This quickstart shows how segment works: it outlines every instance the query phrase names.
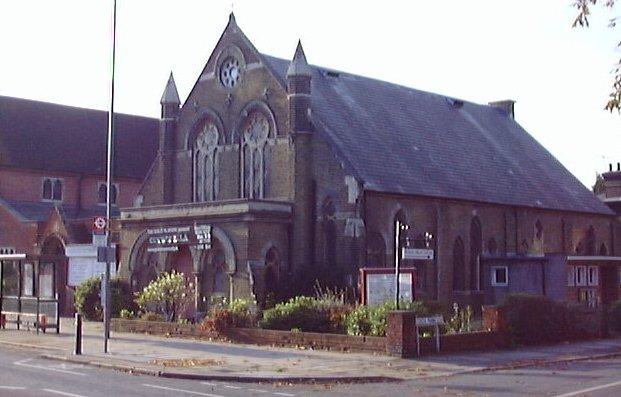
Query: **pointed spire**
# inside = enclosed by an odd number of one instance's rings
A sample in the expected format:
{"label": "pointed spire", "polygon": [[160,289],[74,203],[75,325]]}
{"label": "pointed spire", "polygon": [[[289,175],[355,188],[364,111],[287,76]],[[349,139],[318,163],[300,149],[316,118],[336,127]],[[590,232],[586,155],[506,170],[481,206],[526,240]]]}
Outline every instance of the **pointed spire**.
{"label": "pointed spire", "polygon": [[296,49],[294,56],[288,68],[287,72],[287,76],[299,75],[306,76],[311,76],[312,72],[310,66],[308,65],[304,51],[302,47],[301,40],[299,40]]}
{"label": "pointed spire", "polygon": [[171,72],[167,83],[159,104],[165,105],[166,104],[174,104],[179,105],[180,101],[176,85],[174,79],[172,71]]}
{"label": "pointed spire", "polygon": [[231,11],[230,15],[229,16],[229,24],[232,25],[236,25],[236,20],[233,12]]}

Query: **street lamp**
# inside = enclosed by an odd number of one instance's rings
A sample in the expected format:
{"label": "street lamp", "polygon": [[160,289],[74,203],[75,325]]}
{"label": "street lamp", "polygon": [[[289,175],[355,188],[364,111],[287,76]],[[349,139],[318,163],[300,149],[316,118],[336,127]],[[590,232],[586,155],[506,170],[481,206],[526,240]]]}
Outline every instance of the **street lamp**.
{"label": "street lamp", "polygon": [[113,0],[113,18],[112,41],[111,88],[110,108],[108,116],[107,149],[107,177],[106,181],[107,185],[106,214],[107,223],[106,234],[106,257],[105,261],[106,265],[104,279],[102,285],[103,294],[104,322],[104,353],[108,353],[108,342],[110,331],[110,275],[111,271],[110,267],[111,257],[111,235],[110,231],[111,221],[111,207],[113,163],[114,149],[113,145],[114,137],[114,94],[115,54],[116,32],[116,0]]}
{"label": "street lamp", "polygon": [[400,272],[401,252],[400,248],[401,244],[401,233],[409,230],[409,225],[408,225],[398,220],[395,223],[395,302],[396,310],[399,310],[400,288]]}

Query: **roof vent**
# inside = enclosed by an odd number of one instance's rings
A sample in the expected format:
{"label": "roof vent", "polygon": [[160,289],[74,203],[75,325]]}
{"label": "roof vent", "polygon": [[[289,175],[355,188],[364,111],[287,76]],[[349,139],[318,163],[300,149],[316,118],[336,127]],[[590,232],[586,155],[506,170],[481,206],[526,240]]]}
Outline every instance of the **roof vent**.
{"label": "roof vent", "polygon": [[340,73],[335,71],[331,71],[325,70],[323,71],[325,76],[334,78],[338,78],[340,77]]}

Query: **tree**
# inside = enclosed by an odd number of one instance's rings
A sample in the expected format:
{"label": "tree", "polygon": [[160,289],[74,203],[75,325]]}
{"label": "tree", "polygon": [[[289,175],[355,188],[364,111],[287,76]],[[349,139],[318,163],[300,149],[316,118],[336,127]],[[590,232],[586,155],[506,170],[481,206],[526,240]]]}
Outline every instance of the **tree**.
{"label": "tree", "polygon": [[596,174],[596,180],[594,185],[592,186],[592,190],[594,194],[598,195],[604,193],[605,189],[605,183],[603,178],[601,174],[597,173]]}
{"label": "tree", "polygon": [[[614,7],[616,0],[574,0],[573,6],[579,11],[571,27],[588,27],[591,6],[599,5],[611,9]],[[621,113],[621,58],[615,65],[612,72],[613,76],[613,80],[612,89],[605,107],[605,109],[611,111],[616,110]],[[613,28],[616,26],[617,18],[610,18],[609,27]],[[621,42],[617,43],[617,48],[621,48]]]}

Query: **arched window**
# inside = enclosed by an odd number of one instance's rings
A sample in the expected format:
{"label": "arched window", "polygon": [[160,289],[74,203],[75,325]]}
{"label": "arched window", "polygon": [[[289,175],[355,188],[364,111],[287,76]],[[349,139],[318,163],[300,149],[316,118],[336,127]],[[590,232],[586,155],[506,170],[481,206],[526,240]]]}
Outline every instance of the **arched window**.
{"label": "arched window", "polygon": [[593,226],[590,226],[586,233],[585,240],[585,245],[586,255],[595,255],[596,253],[596,245],[595,230]]}
{"label": "arched window", "polygon": [[452,287],[453,291],[462,291],[466,289],[465,282],[465,265],[466,267],[465,258],[465,251],[463,241],[461,237],[457,237],[454,243],[453,248],[453,280]]}
{"label": "arched window", "polygon": [[334,203],[329,197],[324,202],[322,209],[323,242],[323,261],[326,268],[331,269],[335,267],[336,263],[336,239],[337,235],[336,228],[335,215],[336,211]]}
{"label": "arched window", "polygon": [[46,199],[51,200],[52,198],[52,183],[51,179],[45,179],[43,183],[43,190],[42,195],[43,199]]}
{"label": "arched window", "polygon": [[276,248],[272,247],[267,251],[265,259],[265,285],[266,293],[268,294],[272,293],[274,299],[278,290],[280,275],[280,254]]}
{"label": "arched window", "polygon": [[384,240],[382,235],[376,232],[369,232],[366,237],[366,267],[386,267],[386,249]]}
{"label": "arched window", "polygon": [[542,224],[540,220],[536,220],[534,227],[533,236],[533,241],[532,245],[534,253],[543,254],[544,252],[544,229]]}
{"label": "arched window", "polygon": [[497,243],[495,239],[494,238],[490,238],[488,241],[487,246],[487,250],[489,254],[493,255],[497,253],[498,249]]}
{"label": "arched window", "polygon": [[470,229],[470,260],[469,264],[470,278],[470,290],[476,290],[482,285],[481,281],[482,273],[480,270],[480,256],[482,252],[482,227],[478,217],[474,217],[471,222]]}
{"label": "arched window", "polygon": [[599,250],[599,255],[602,256],[607,256],[608,254],[608,250],[605,244],[606,243],[602,243]]}
{"label": "arched window", "polygon": [[54,182],[53,187],[53,200],[58,200],[58,201],[62,200],[62,182],[60,179],[56,179]]}
{"label": "arched window", "polygon": [[196,201],[212,201],[217,199],[218,193],[218,157],[217,146],[219,142],[219,133],[216,125],[209,121],[202,126],[194,144],[195,193]]}
{"label": "arched window", "polygon": [[242,190],[244,198],[254,198],[256,199],[265,197],[265,184],[266,176],[265,151],[267,139],[270,133],[270,124],[266,116],[261,111],[255,111],[248,116],[242,129],[242,163],[243,170],[242,175]]}
{"label": "arched window", "polygon": [[[98,189],[98,203],[101,204],[105,204],[107,201],[107,187],[106,183],[100,183]],[[111,204],[115,206],[117,199],[117,186],[114,184],[112,184],[111,193]]]}

